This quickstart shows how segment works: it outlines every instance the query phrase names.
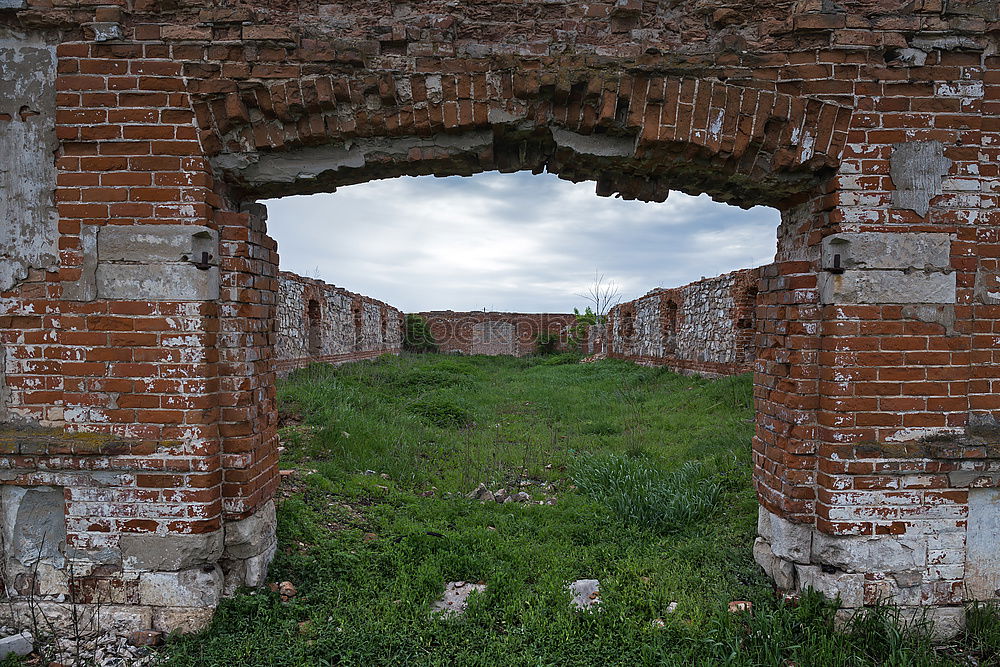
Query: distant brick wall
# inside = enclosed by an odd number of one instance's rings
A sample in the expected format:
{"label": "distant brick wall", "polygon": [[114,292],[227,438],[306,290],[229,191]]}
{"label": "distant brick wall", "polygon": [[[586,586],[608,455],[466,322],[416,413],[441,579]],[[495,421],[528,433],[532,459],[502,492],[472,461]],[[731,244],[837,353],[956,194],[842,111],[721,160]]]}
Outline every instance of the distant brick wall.
{"label": "distant brick wall", "polygon": [[280,272],[278,277],[277,336],[275,355],[275,370],[280,376],[317,361],[335,364],[373,358],[383,354],[398,354],[402,346],[402,312],[382,302],[326,283],[320,280],[303,277],[289,272]]}
{"label": "distant brick wall", "polygon": [[638,299],[617,305],[609,312],[607,328],[607,351],[609,357],[627,359],[643,364],[667,366],[678,371],[714,376],[729,375],[752,371],[755,357],[754,340],[754,306],[761,269],[746,269],[695,282],[679,288],[657,289]]}
{"label": "distant brick wall", "polygon": [[450,353],[524,356],[535,353],[538,334],[545,331],[559,336],[559,349],[566,350],[568,330],[576,321],[575,315],[538,313],[532,314],[475,311],[469,312],[440,311],[417,313],[426,319],[431,333],[441,352]]}

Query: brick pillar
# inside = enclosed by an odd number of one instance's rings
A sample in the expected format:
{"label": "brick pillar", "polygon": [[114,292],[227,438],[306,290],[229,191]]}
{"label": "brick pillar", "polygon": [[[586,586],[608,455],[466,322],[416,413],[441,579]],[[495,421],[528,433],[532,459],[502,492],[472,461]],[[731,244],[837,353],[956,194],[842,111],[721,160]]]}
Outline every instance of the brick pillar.
{"label": "brick pillar", "polygon": [[219,355],[219,393],[223,478],[222,491],[227,547],[221,564],[226,575],[225,593],[231,593],[243,585],[260,585],[264,580],[266,569],[276,550],[274,492],[278,483],[278,451],[274,356],[277,335],[276,306],[278,283],[276,242],[266,234],[266,207],[250,203],[241,213],[218,211],[215,219],[219,226],[221,273]]}
{"label": "brick pillar", "polygon": [[[785,216],[784,231],[795,229],[795,240],[783,235],[781,246],[799,255],[793,265],[780,261],[766,272],[757,401],[759,412],[755,452],[761,511],[755,557],[782,589],[814,588],[842,600],[842,617],[881,601],[901,605],[905,615],[918,616],[924,607],[939,636],[955,634],[964,622],[964,603],[1000,596],[1000,561],[996,547],[1000,510],[996,385],[997,300],[988,287],[996,284],[996,241],[984,243],[996,231],[996,212],[982,209],[982,199],[964,194],[981,181],[980,164],[965,146],[926,140],[865,147],[872,168],[891,172],[891,179],[839,175],[831,184],[831,194]],[[842,171],[860,170],[860,158],[843,166]],[[795,362],[793,374],[779,360]]]}
{"label": "brick pillar", "polygon": [[266,208],[261,205],[249,205],[242,213],[220,212],[215,216],[220,228],[222,263],[221,321],[219,342],[220,366],[219,376],[221,413],[220,430],[223,441],[223,465],[225,472],[223,495],[227,519],[242,519],[253,514],[272,497],[277,484],[277,411],[275,399],[274,348],[276,341],[277,254],[275,241],[266,235]]}
{"label": "brick pillar", "polygon": [[813,524],[816,508],[815,488],[819,397],[820,312],[813,250],[807,246],[813,224],[819,218],[812,212],[818,203],[810,202],[783,214],[775,263],[761,268],[757,308],[757,355],[755,381],[756,431],[754,442],[755,483],[762,508],[769,512],[803,524]]}
{"label": "brick pillar", "polygon": [[[270,311],[234,312],[231,301],[251,301],[250,292],[232,296],[234,265],[259,242],[244,221],[213,220],[216,198],[178,61],[167,45],[71,43],[46,46],[40,38],[13,45],[23,57],[25,82],[49,82],[49,90],[19,87],[20,105],[39,110],[31,123],[50,127],[60,140],[51,192],[43,192],[45,163],[32,164],[40,205],[50,193],[55,213],[24,228],[37,236],[51,220],[58,240],[58,270],[31,270],[3,294],[2,323],[18,336],[4,333],[3,418],[16,424],[0,431],[0,499],[4,508],[5,582],[12,603],[0,606],[5,625],[41,613],[54,625],[75,615],[83,628],[99,623],[134,629],[193,630],[205,625],[223,593],[244,582],[258,583],[273,549],[273,507],[266,505],[266,444],[273,446],[273,419],[258,420],[271,435],[252,442],[250,498],[223,506],[223,495],[235,495],[222,471],[238,467],[233,458],[235,422],[257,418],[238,409],[248,404],[274,411],[266,390],[241,395],[230,379],[242,371],[260,386],[272,387],[266,367],[236,368],[224,342],[233,316],[246,317],[245,331]],[[255,265],[243,269],[266,281],[273,272]],[[54,597],[61,595],[77,605],[72,612]],[[224,525],[224,508],[229,519],[250,522]],[[267,348],[266,332],[253,343]]]}

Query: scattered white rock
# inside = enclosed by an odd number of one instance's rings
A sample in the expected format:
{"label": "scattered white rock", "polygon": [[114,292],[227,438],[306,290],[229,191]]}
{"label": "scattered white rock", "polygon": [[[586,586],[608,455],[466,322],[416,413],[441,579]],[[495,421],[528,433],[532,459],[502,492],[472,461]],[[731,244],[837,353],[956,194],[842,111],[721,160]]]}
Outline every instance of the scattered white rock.
{"label": "scattered white rock", "polygon": [[23,632],[18,634],[13,634],[0,639],[0,659],[3,659],[12,654],[20,656],[26,656],[33,652],[34,646],[34,641],[32,635],[28,632]]}
{"label": "scattered white rock", "polygon": [[471,499],[477,500],[482,499],[483,495],[489,492],[488,488],[484,483],[480,483],[475,489],[467,495]]}
{"label": "scattered white rock", "polygon": [[[52,664],[65,665],[94,665],[98,667],[148,667],[162,662],[162,656],[154,651],[150,646],[162,640],[162,633],[154,632],[135,633],[127,636],[120,636],[113,631],[106,633],[96,633],[84,634],[79,637],[64,637],[43,642],[37,652]],[[145,635],[144,640],[150,642],[148,645],[136,646],[132,642],[138,638],[133,635]]]}
{"label": "scattered white rock", "polygon": [[[531,494],[523,490],[514,492],[501,488],[492,492],[484,483],[480,483],[473,491],[466,494],[467,498],[483,502],[510,503],[532,503]],[[552,495],[536,503],[540,505],[557,505],[557,499]],[[518,487],[529,487],[536,484],[530,480],[519,482]],[[551,490],[551,485],[541,483],[542,490]]]}
{"label": "scattered white rock", "polygon": [[460,615],[467,610],[469,596],[474,592],[481,595],[486,589],[486,583],[470,583],[463,581],[446,583],[443,597],[432,604],[432,612],[448,617]]}
{"label": "scattered white rock", "polygon": [[567,588],[574,596],[571,602],[578,610],[589,611],[597,608],[600,603],[600,587],[599,580],[595,579],[580,579],[570,583]]}

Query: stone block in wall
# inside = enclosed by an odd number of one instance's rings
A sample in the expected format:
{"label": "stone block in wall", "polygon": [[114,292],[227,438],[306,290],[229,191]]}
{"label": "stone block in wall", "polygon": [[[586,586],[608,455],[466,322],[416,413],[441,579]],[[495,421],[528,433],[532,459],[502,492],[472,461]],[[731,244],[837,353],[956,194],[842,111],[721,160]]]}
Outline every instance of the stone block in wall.
{"label": "stone block in wall", "polygon": [[862,233],[841,233],[828,236],[822,242],[822,265],[825,271],[819,275],[820,301],[827,304],[907,304],[920,303],[953,304],[956,299],[957,274],[951,268],[951,236],[942,233],[866,232]]}
{"label": "stone block in wall", "polygon": [[811,562],[830,566],[845,570],[856,571],[905,572],[925,567],[927,555],[926,540],[916,537],[883,535],[847,536],[835,536],[815,531],[813,536]]}
{"label": "stone block in wall", "polygon": [[[0,118],[0,253],[0,291],[6,291],[27,277],[30,268],[54,268],[58,261],[58,223],[54,198],[56,175],[53,153],[58,147],[55,129],[56,117],[55,91],[56,69],[56,48],[39,34],[15,32],[0,26]],[[0,8],[20,8],[23,4],[18,0],[0,0]]]}
{"label": "stone block in wall", "polygon": [[0,505],[2,522],[4,570],[8,592],[17,595],[43,594],[54,595],[68,593],[68,576],[64,554],[66,546],[65,503],[62,489],[58,487],[1,485],[0,490]]}
{"label": "stone block in wall", "polygon": [[863,606],[864,597],[864,573],[826,572],[819,566],[795,564],[796,576],[800,589],[810,588],[831,599],[839,598],[844,607],[855,608]]}
{"label": "stone block in wall", "polygon": [[119,541],[122,563],[125,568],[140,571],[177,571],[215,563],[223,554],[223,535],[220,530],[208,533],[198,534],[160,535],[152,534],[123,534]]}
{"label": "stone block in wall", "polygon": [[951,235],[943,233],[879,232],[864,232],[860,233],[839,233],[826,237],[822,244],[822,259],[824,268],[834,267],[836,255],[840,255],[840,267],[844,269],[894,269],[898,270],[915,269],[933,269],[944,270],[950,268]]}
{"label": "stone block in wall", "polygon": [[267,568],[277,551],[276,530],[276,510],[273,500],[267,503],[255,514],[241,520],[227,522],[225,526],[225,552],[221,563],[224,574],[224,595],[230,595],[243,586],[252,587],[262,585],[266,579]]}
{"label": "stone block in wall", "polygon": [[972,599],[991,599],[1000,597],[1000,491],[995,488],[978,488],[969,490],[969,509],[965,571],[965,584]]}
{"label": "stone block in wall", "polygon": [[219,299],[218,236],[214,230],[204,226],[172,225],[152,225],[105,226],[98,229],[96,247],[97,259],[93,279],[97,298],[151,301],[201,301]]}
{"label": "stone block in wall", "polygon": [[790,521],[768,511],[762,507],[758,507],[758,534],[769,543],[772,551],[776,557],[800,563],[811,563],[813,531],[811,526]]}
{"label": "stone block in wall", "polygon": [[192,633],[204,630],[210,623],[214,614],[214,608],[168,607],[152,607],[151,612],[151,623],[145,626],[161,632]]}
{"label": "stone block in wall", "polygon": [[91,607],[84,605],[55,602],[44,600],[14,601],[0,605],[0,624],[7,626],[16,626],[23,623],[23,619],[36,619],[45,618],[45,629],[69,633],[80,632],[88,633],[96,630],[126,632],[152,627],[153,615],[150,607],[133,604],[124,605],[112,604],[103,604]]}
{"label": "stone block in wall", "polygon": [[225,535],[224,541],[226,557],[241,559],[253,557],[265,551],[275,539],[276,523],[276,508],[272,499],[253,515],[242,520],[226,522],[224,529]]}
{"label": "stone block in wall", "polygon": [[753,552],[754,559],[774,582],[777,587],[782,590],[794,590],[796,585],[795,570],[795,565],[790,561],[775,555],[769,543],[759,536],[754,543]]}
{"label": "stone block in wall", "polygon": [[819,276],[820,299],[823,304],[904,304],[921,303],[954,304],[956,299],[957,274],[953,272],[946,273],[921,271],[912,273],[890,270],[849,271],[842,274],[824,273]]}
{"label": "stone block in wall", "polygon": [[223,582],[222,570],[214,565],[173,572],[151,572],[141,574],[139,584],[139,600],[141,604],[159,607],[190,607],[207,608],[217,606],[221,599]]}

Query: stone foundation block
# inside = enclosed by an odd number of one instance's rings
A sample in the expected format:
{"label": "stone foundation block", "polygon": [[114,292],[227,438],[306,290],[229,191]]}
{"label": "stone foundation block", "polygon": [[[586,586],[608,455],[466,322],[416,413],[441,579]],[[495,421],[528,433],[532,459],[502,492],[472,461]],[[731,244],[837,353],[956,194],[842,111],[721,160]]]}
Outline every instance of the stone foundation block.
{"label": "stone foundation block", "polygon": [[796,585],[795,568],[793,563],[777,556],[772,552],[770,544],[762,538],[758,537],[754,545],[753,553],[755,561],[760,565],[767,575],[773,579],[777,588],[785,591],[794,590]]}
{"label": "stone foundation block", "polygon": [[809,563],[812,546],[813,532],[812,527],[792,522],[775,515],[760,506],[758,517],[758,533],[767,542],[774,555],[787,560],[802,563]]}
{"label": "stone foundation block", "polygon": [[177,535],[127,534],[121,536],[119,543],[124,567],[135,570],[160,571],[178,571],[213,564],[219,560],[223,552],[223,531],[216,531],[211,533],[188,535]]}
{"label": "stone foundation block", "polygon": [[852,574],[838,571],[825,572],[821,566],[795,564],[795,569],[799,590],[812,589],[831,599],[839,598],[841,603],[845,607],[861,607],[864,602],[864,574]]}
{"label": "stone foundation block", "polygon": [[152,629],[161,632],[193,633],[202,631],[210,625],[214,614],[215,608],[189,607],[158,607],[152,609]]}
{"label": "stone foundation block", "polygon": [[276,511],[274,502],[270,501],[250,517],[237,521],[226,522],[224,529],[224,535],[225,557],[232,559],[244,559],[257,556],[267,550],[275,540],[276,522]]}
{"label": "stone foundation block", "polygon": [[[964,608],[959,605],[972,600],[990,600],[1000,596],[1000,592],[976,587],[983,580],[992,583],[997,568],[993,567],[996,537],[994,515],[1000,496],[993,489],[983,489],[982,493],[970,494],[969,534],[952,519],[941,519],[938,525],[932,522],[911,533],[899,535],[828,535],[807,524],[794,524],[761,508],[758,523],[759,536],[754,545],[754,559],[781,590],[798,591],[812,589],[831,599],[840,599],[841,608],[837,617],[840,624],[846,624],[860,609],[877,604],[890,604],[896,607],[905,623],[926,622],[936,640],[952,637],[964,627]],[[979,568],[971,581],[965,577],[970,568]]]}
{"label": "stone foundation block", "polygon": [[223,578],[221,569],[215,565],[176,572],[154,572],[141,575],[139,585],[139,599],[141,604],[162,607],[216,607],[221,599]]}

